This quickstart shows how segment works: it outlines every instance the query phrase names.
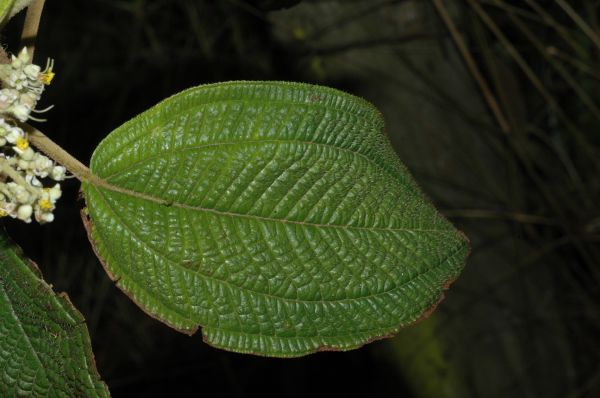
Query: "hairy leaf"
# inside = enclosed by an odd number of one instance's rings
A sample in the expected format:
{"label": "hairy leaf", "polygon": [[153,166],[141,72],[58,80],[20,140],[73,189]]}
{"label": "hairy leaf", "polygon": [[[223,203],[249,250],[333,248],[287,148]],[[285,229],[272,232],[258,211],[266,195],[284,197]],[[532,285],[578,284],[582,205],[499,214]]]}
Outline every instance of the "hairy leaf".
{"label": "hairy leaf", "polygon": [[82,185],[88,208],[84,218],[91,240],[109,275],[145,312],[190,335],[201,325],[206,342],[225,349],[271,356],[298,356],[321,350],[348,350],[389,335],[424,316],[441,300],[444,288],[459,275],[468,250],[466,239],[438,214],[421,192],[382,134],[383,123],[379,111],[363,100],[332,89],[303,84],[268,82],[232,82],[196,87],[169,98],[112,132],[98,147],[92,156],[91,169],[96,177]]}
{"label": "hairy leaf", "polygon": [[56,295],[42,279],[38,269],[32,262],[22,256],[19,248],[9,240],[4,231],[0,231],[0,397],[105,397],[109,395],[106,385],[101,381],[95,366],[88,333],[83,317],[73,306],[65,294]]}

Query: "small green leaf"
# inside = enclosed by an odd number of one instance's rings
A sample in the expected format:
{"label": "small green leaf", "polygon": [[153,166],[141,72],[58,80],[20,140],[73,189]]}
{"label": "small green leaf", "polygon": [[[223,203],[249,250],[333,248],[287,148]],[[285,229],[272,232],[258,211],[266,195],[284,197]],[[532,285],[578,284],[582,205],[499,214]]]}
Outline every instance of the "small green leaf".
{"label": "small green leaf", "polygon": [[28,7],[33,0],[0,0],[0,25],[5,23],[26,7]]}
{"label": "small green leaf", "polygon": [[292,357],[322,350],[348,350],[388,335],[426,315],[441,300],[444,288],[459,275],[468,251],[467,239],[438,214],[421,192],[382,134],[383,124],[379,111],[363,100],[332,89],[303,84],[268,82],[231,82],[197,87],[169,98],[112,132],[93,153],[91,171],[96,177],[83,185],[89,219],[84,217],[91,240],[109,275],[119,287],[149,314],[190,335],[201,325],[206,342],[228,350],[274,356]]}
{"label": "small green leaf", "polygon": [[101,381],[96,370],[87,329],[83,317],[73,306],[65,294],[56,295],[43,280],[35,264],[23,257],[19,248],[9,240],[4,231],[0,231],[0,397],[109,397],[107,386]]}
{"label": "small green leaf", "polygon": [[14,2],[14,0],[0,0],[0,24],[4,23],[7,18],[8,18],[10,14],[9,13],[11,10],[13,6]]}

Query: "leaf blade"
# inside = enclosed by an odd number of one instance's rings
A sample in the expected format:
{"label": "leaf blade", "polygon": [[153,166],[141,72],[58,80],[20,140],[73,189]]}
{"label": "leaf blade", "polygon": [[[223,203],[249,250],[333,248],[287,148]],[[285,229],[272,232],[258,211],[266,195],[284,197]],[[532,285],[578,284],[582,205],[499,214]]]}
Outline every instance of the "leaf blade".
{"label": "leaf blade", "polygon": [[9,12],[13,6],[14,0],[0,0],[0,24],[4,23],[6,18],[9,14]]}
{"label": "leaf blade", "polygon": [[[456,277],[468,248],[462,237],[426,200],[381,133],[383,123],[378,111],[365,101],[332,89],[300,84],[268,82],[235,82],[197,87],[174,96],[117,129],[100,144],[92,157],[91,170],[100,180],[82,184],[91,220],[89,232],[100,258],[121,289],[149,313],[176,328],[192,332],[202,324],[205,340],[214,345],[236,351],[278,356],[297,356],[324,349],[353,349],[373,339],[393,333],[401,326],[412,322],[437,303],[446,281]],[[423,292],[417,301],[407,297],[414,288]]]}
{"label": "leaf blade", "polygon": [[2,231],[0,240],[0,396],[25,396],[40,397],[69,396],[109,397],[108,390],[96,370],[87,329],[83,317],[73,306],[65,294],[56,295],[42,279],[37,267],[21,255],[20,250]]}

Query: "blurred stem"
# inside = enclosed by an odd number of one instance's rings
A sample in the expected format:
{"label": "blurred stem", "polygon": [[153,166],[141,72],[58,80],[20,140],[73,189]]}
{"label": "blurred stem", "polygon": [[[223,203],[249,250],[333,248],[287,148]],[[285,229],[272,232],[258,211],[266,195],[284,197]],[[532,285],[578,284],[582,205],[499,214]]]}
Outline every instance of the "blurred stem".
{"label": "blurred stem", "polygon": [[593,164],[597,156],[592,146],[584,134],[580,131],[566,114],[557,101],[545,87],[543,83],[527,63],[523,57],[498,26],[475,0],[467,0],[467,2],[487,27],[502,44],[536,89],[544,98],[548,104],[560,118],[568,129],[575,135],[581,147]]}
{"label": "blurred stem", "polygon": [[[542,19],[539,15],[535,13],[517,6],[511,5],[503,2],[499,2],[492,0],[479,0],[484,4],[496,7],[502,10],[506,11],[510,11],[515,13],[525,18],[538,23],[544,23],[548,24],[549,21]],[[530,1],[526,0],[524,1]]]}
{"label": "blurred stem", "polygon": [[482,219],[502,219],[525,224],[532,224],[552,226],[560,226],[559,222],[550,218],[542,216],[510,211],[504,211],[481,209],[449,209],[447,210],[442,210],[442,213],[449,218],[459,218]]}
{"label": "blurred stem", "polygon": [[11,166],[10,166],[5,158],[0,158],[0,169],[1,173],[9,177],[15,182],[21,186],[26,188],[27,190],[35,195],[39,195],[39,191],[30,184]]}
{"label": "blurred stem", "polygon": [[553,46],[546,47],[546,51],[550,56],[555,57],[574,67],[580,71],[600,81],[600,71],[595,70],[593,66],[589,65],[581,60],[573,57],[563,52],[557,48]]}
{"label": "blurred stem", "polygon": [[442,0],[432,0],[437,11],[450,32],[453,39],[470,72],[479,86],[485,100],[497,121],[501,129],[504,133],[508,133],[510,129],[508,122],[501,110],[496,99],[493,94],[487,82],[480,71],[475,61],[471,55],[465,42],[449,14]]}
{"label": "blurred stem", "polygon": [[538,50],[542,56],[575,92],[580,99],[582,103],[586,105],[590,111],[596,118],[600,120],[600,110],[596,105],[593,100],[580,86],[575,79],[562,65],[549,55],[547,50],[543,43],[539,41],[534,33],[530,31],[527,27],[516,15],[511,12],[507,12],[508,17],[533,45]]}
{"label": "blurred stem", "polygon": [[566,398],[580,398],[586,396],[587,393],[592,392],[593,395],[593,390],[596,386],[600,385],[600,363],[598,363],[596,369],[592,375],[586,381],[573,391],[572,390]]}
{"label": "blurred stem", "polygon": [[[581,57],[585,57],[586,51],[579,43],[573,39],[566,28],[555,20],[550,13],[549,13],[541,6],[534,0],[525,0],[526,3],[539,14],[546,23],[554,28],[557,32],[570,47]],[[499,3],[498,0],[494,2]]]}
{"label": "blurred stem", "polygon": [[391,340],[391,349],[388,353],[397,365],[404,380],[409,387],[414,398],[460,398],[468,396],[469,388],[466,380],[465,365],[461,357],[462,352],[453,345],[444,332],[445,328],[444,320],[437,311],[427,319],[413,326],[401,330],[395,338]]}
{"label": "blurred stem", "polygon": [[28,50],[29,58],[33,60],[33,56],[35,49],[35,43],[37,36],[40,22],[45,0],[34,0],[28,7],[27,11],[21,36],[21,41],[22,45],[27,46]]}
{"label": "blurred stem", "polygon": [[86,182],[97,179],[92,174],[88,167],[76,159],[41,132],[30,125],[25,125],[24,128],[27,132],[29,141],[48,156],[62,165],[71,173],[82,182]]}
{"label": "blurred stem", "polygon": [[594,31],[581,17],[570,5],[563,0],[556,0],[556,2],[565,12],[580,28],[594,43],[600,50],[600,37]]}

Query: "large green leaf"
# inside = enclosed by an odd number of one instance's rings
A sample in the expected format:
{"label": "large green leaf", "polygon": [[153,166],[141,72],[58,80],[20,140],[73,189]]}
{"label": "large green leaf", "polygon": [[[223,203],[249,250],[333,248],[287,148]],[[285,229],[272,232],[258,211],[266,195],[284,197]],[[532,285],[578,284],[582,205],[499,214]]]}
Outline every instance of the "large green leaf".
{"label": "large green leaf", "polygon": [[95,249],[112,280],[149,314],[190,335],[201,325],[206,342],[229,350],[275,356],[298,356],[321,350],[348,350],[391,334],[422,317],[441,300],[444,288],[459,275],[469,248],[465,238],[438,214],[421,192],[382,134],[383,123],[379,111],[363,100],[332,89],[302,84],[267,82],[231,82],[197,87],[169,98],[112,132],[95,150],[90,167],[96,178],[82,185],[87,204],[86,226]]}
{"label": "large green leaf", "polygon": [[0,397],[105,397],[109,395],[106,385],[101,381],[96,369],[90,346],[90,340],[83,317],[73,306],[66,295],[56,295],[42,279],[38,269],[32,262],[22,256],[20,249],[11,242],[4,231],[0,231]]}

